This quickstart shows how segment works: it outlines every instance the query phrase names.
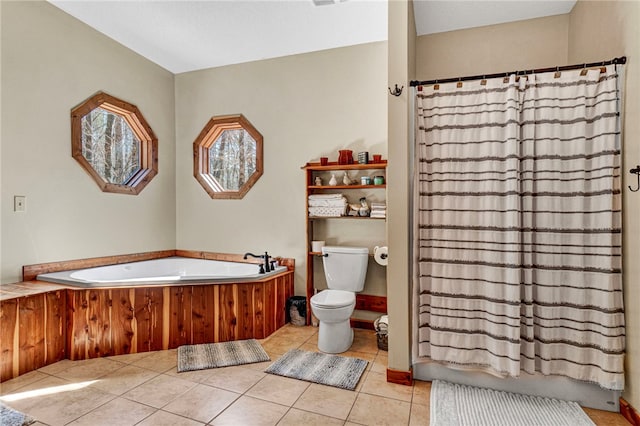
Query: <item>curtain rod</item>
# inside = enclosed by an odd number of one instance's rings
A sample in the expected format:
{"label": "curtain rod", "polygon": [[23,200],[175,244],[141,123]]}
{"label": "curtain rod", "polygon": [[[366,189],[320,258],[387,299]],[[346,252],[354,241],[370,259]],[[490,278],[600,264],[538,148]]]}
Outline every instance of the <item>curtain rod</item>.
{"label": "curtain rod", "polygon": [[622,56],[608,61],[571,65],[565,66],[544,68],[509,72],[470,76],[454,78],[439,79],[424,81],[418,81],[414,80],[410,82],[410,86],[413,87],[420,85],[427,85],[476,80],[503,77],[513,74],[522,75],[558,71],[563,71],[604,66],[614,64],[626,64],[626,56]]}

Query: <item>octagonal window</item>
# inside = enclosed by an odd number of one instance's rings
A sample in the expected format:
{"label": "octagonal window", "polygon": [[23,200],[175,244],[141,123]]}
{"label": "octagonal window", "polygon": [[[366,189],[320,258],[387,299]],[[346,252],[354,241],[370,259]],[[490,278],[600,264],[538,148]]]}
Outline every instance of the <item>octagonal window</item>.
{"label": "octagonal window", "polygon": [[103,191],[132,194],[138,194],[157,173],[157,139],[139,111],[135,106],[103,93],[99,93],[72,110],[72,155],[96,182]]}
{"label": "octagonal window", "polygon": [[242,198],[262,174],[262,136],[243,115],[239,115],[213,117],[207,124],[194,143],[194,176],[212,198]]}

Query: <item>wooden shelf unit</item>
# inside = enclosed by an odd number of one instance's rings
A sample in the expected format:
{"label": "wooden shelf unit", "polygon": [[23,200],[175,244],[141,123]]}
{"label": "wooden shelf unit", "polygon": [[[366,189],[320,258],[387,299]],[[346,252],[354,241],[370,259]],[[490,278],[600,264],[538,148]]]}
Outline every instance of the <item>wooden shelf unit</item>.
{"label": "wooden shelf unit", "polygon": [[[308,215],[308,195],[323,193],[330,193],[338,190],[342,192],[354,190],[386,190],[386,178],[387,160],[376,163],[356,164],[339,164],[335,162],[331,162],[324,166],[319,163],[308,163],[302,167],[306,176],[306,207],[307,259],[306,263],[307,273],[306,292],[307,304],[307,324],[311,323],[311,310],[310,299],[314,293],[314,257],[322,257],[322,252],[312,252],[310,248],[314,237],[313,225],[315,221],[333,220],[337,219],[383,221],[387,218],[359,217],[355,216],[321,217]],[[323,173],[335,171],[367,171],[379,170],[385,174],[385,184],[372,185],[362,185],[358,184],[350,185],[315,185],[315,177]],[[385,296],[375,296],[363,294],[356,294],[356,309],[366,310],[383,313],[387,312]],[[365,324],[367,328],[373,328],[371,320],[352,320],[352,324],[360,325]]]}

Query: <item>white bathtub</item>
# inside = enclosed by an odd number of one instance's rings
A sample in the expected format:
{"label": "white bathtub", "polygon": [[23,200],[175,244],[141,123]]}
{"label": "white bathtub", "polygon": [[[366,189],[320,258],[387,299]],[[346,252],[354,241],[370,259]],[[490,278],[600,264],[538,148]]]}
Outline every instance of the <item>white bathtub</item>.
{"label": "white bathtub", "polygon": [[102,287],[139,286],[177,284],[187,285],[251,281],[264,278],[285,271],[286,266],[279,266],[273,271],[266,273],[259,273],[260,269],[258,264],[198,259],[181,257],[169,257],[159,259],[82,269],[43,274],[38,275],[36,279],[77,287],[98,288]]}

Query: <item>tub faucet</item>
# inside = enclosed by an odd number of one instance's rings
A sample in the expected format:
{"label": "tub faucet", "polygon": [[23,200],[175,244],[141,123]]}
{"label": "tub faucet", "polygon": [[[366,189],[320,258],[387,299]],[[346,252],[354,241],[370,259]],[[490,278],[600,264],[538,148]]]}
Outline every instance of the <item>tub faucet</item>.
{"label": "tub faucet", "polygon": [[243,259],[246,259],[245,260],[250,256],[254,258],[264,259],[264,263],[263,268],[264,266],[264,272],[270,272],[272,268],[271,267],[269,260],[270,257],[266,251],[265,251],[264,255],[256,255],[252,253],[245,253]]}

